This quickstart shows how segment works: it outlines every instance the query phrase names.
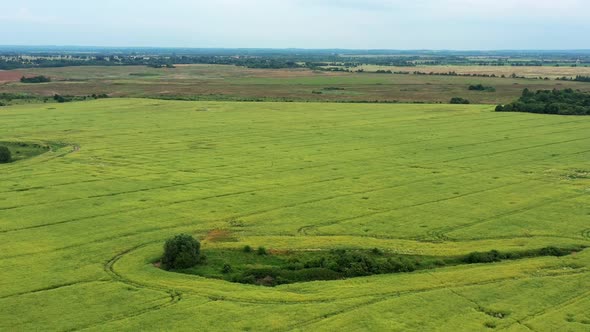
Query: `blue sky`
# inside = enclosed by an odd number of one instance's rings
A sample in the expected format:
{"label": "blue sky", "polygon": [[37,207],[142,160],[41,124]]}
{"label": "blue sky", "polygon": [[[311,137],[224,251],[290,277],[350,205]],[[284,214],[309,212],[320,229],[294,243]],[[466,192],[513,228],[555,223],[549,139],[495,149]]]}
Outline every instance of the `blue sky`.
{"label": "blue sky", "polygon": [[590,49],[590,0],[496,0],[492,1],[470,0],[335,0],[169,0],[165,1],[115,0],[88,1],[58,0],[0,1],[0,45],[66,45],[200,47],[337,48],[380,49]]}

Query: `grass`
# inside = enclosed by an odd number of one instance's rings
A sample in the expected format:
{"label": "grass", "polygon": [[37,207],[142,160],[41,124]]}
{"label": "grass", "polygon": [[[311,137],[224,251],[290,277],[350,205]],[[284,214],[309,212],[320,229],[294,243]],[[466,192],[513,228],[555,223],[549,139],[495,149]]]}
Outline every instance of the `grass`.
{"label": "grass", "polygon": [[[532,90],[572,88],[590,92],[590,83],[529,79],[491,78],[411,75],[392,75],[364,73],[340,73],[303,70],[267,70],[218,65],[188,65],[175,68],[158,69],[138,66],[118,67],[75,67],[32,69],[18,71],[28,75],[44,75],[52,78],[52,82],[39,85],[27,85],[16,82],[0,85],[0,93],[28,93],[35,96],[52,96],[57,93],[66,96],[88,96],[94,94],[106,94],[116,97],[138,97],[213,101],[247,101],[251,100],[274,101],[372,102],[447,103],[453,97],[461,97],[480,104],[504,104],[512,102],[520,96],[524,87]],[[574,70],[579,75],[589,68],[538,67],[508,67],[509,71],[527,70],[539,77],[537,70]],[[482,84],[497,91],[469,91],[469,85]],[[422,67],[407,67],[406,71],[418,70]],[[491,70],[500,70],[504,67],[484,67]],[[469,70],[479,67],[468,66]],[[447,70],[442,66],[436,68]]]}
{"label": "grass", "polygon": [[446,105],[192,102],[139,99],[105,99],[76,103],[9,106],[0,110],[0,142],[64,142],[68,145],[16,163],[0,165],[0,330],[284,330],[491,330],[588,330],[590,283],[590,250],[563,257],[538,257],[337,280],[287,284],[269,288],[164,271],[152,265],[161,254],[164,240],[183,231],[201,239],[203,252],[218,250],[240,250],[246,245],[265,248],[270,252],[286,250],[369,250],[376,247],[393,254],[444,257],[485,251],[518,252],[552,246],[565,248],[590,245],[588,159],[590,155],[590,118],[497,113],[487,105]]}

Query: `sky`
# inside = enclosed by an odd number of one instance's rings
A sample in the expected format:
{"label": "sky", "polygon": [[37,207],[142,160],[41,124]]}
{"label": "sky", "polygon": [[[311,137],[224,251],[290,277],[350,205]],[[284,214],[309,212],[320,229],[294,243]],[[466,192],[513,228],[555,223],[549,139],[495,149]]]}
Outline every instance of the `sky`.
{"label": "sky", "polygon": [[0,45],[49,45],[182,47],[211,48],[322,48],[365,49],[442,49],[467,50],[544,49],[590,49],[590,0],[584,0],[313,0],[168,0],[164,1],[138,0],[102,0],[98,1],[62,0],[0,0]]}

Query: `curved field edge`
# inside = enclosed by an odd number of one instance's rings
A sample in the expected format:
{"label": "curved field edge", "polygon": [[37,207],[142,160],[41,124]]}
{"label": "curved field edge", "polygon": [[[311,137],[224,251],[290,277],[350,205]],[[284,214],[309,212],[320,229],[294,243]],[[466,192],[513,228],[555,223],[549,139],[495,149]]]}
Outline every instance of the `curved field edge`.
{"label": "curved field edge", "polygon": [[[412,299],[444,301],[438,297],[442,294],[448,298],[454,298],[451,307],[473,317],[462,323],[481,329],[483,322],[494,321],[500,326],[511,327],[557,309],[553,302],[563,301],[559,305],[574,303],[576,299],[583,298],[589,282],[587,264],[590,259],[589,253],[581,253],[572,257],[528,259],[520,262],[508,262],[448,268],[404,274],[374,276],[335,281],[305,283],[279,286],[271,289],[254,286],[237,285],[227,282],[168,272],[155,268],[150,257],[159,253],[160,249],[158,243],[137,248],[117,257],[110,267],[121,282],[139,287],[181,294],[182,302],[205,298],[216,303],[219,308],[236,306],[245,307],[264,307],[270,316],[284,306],[297,310],[302,306],[316,306],[320,312],[306,316],[303,320],[293,317],[285,318],[280,326],[274,326],[280,330],[309,327],[321,330],[330,330],[331,325],[341,325],[347,320],[347,313],[362,312],[361,317],[368,315],[362,311],[382,303],[389,303],[385,312],[392,310],[391,305]],[[539,303],[532,307],[523,306],[517,295],[518,287],[536,297]],[[503,297],[486,298],[479,290],[498,292],[497,288],[509,288],[517,293]],[[352,326],[384,326],[385,321],[368,320],[362,324]],[[544,295],[538,294],[530,285],[553,287],[546,290]],[[427,308],[438,308],[428,314],[436,315],[443,307],[431,304],[416,311],[423,311]],[[325,313],[323,308],[330,304],[343,308]],[[405,318],[401,321],[396,316],[388,324],[408,324]],[[506,319],[491,316],[494,311],[507,313]],[[236,319],[242,327],[249,323]],[[394,306],[397,312],[404,306]],[[403,312],[406,318],[411,312]],[[265,326],[266,322],[261,322],[259,326]],[[336,321],[335,316],[342,316]],[[277,310],[270,309],[273,305]]]}
{"label": "curved field edge", "polygon": [[[392,292],[408,291],[424,287],[435,286],[433,288],[475,284],[515,278],[525,278],[531,275],[554,275],[576,273],[584,273],[588,271],[580,262],[585,262],[590,258],[590,254],[583,252],[577,253],[570,257],[555,258],[551,257],[529,258],[516,261],[507,261],[498,263],[465,265],[418,271],[411,273],[378,275],[341,280],[309,282],[277,286],[270,290],[256,286],[249,286],[196,276],[165,271],[157,268],[153,263],[161,253],[162,247],[159,243],[140,246],[114,257],[107,265],[110,272],[120,281],[153,289],[172,290],[183,293],[194,293],[204,296],[246,302],[256,301],[284,302],[319,301],[363,297]],[[360,288],[354,287],[350,293],[343,292],[343,285],[354,285],[365,284]],[[241,296],[236,295],[240,289],[250,291]],[[395,278],[399,282],[394,282],[391,278]],[[441,278],[444,274],[449,277]],[[307,290],[299,294],[302,289]]]}

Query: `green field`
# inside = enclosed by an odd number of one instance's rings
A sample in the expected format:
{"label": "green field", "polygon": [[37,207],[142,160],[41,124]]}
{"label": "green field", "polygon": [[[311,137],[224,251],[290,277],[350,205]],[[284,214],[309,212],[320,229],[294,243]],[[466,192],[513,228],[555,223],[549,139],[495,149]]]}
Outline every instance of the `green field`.
{"label": "green field", "polygon": [[185,231],[201,239],[202,252],[263,246],[271,250],[379,249],[389,253],[446,257],[487,250],[522,251],[550,247],[590,246],[590,118],[493,112],[493,106],[374,104],[191,102],[141,99],[105,99],[95,101],[45,105],[23,105],[0,108],[0,142],[34,142],[63,145],[40,155],[0,166],[0,330],[77,330],[112,331],[137,330],[348,331],[361,330],[522,331],[588,331],[590,327],[590,249],[568,256],[527,258],[496,263],[450,266],[413,272],[263,287],[164,271],[154,266],[168,237]]}

